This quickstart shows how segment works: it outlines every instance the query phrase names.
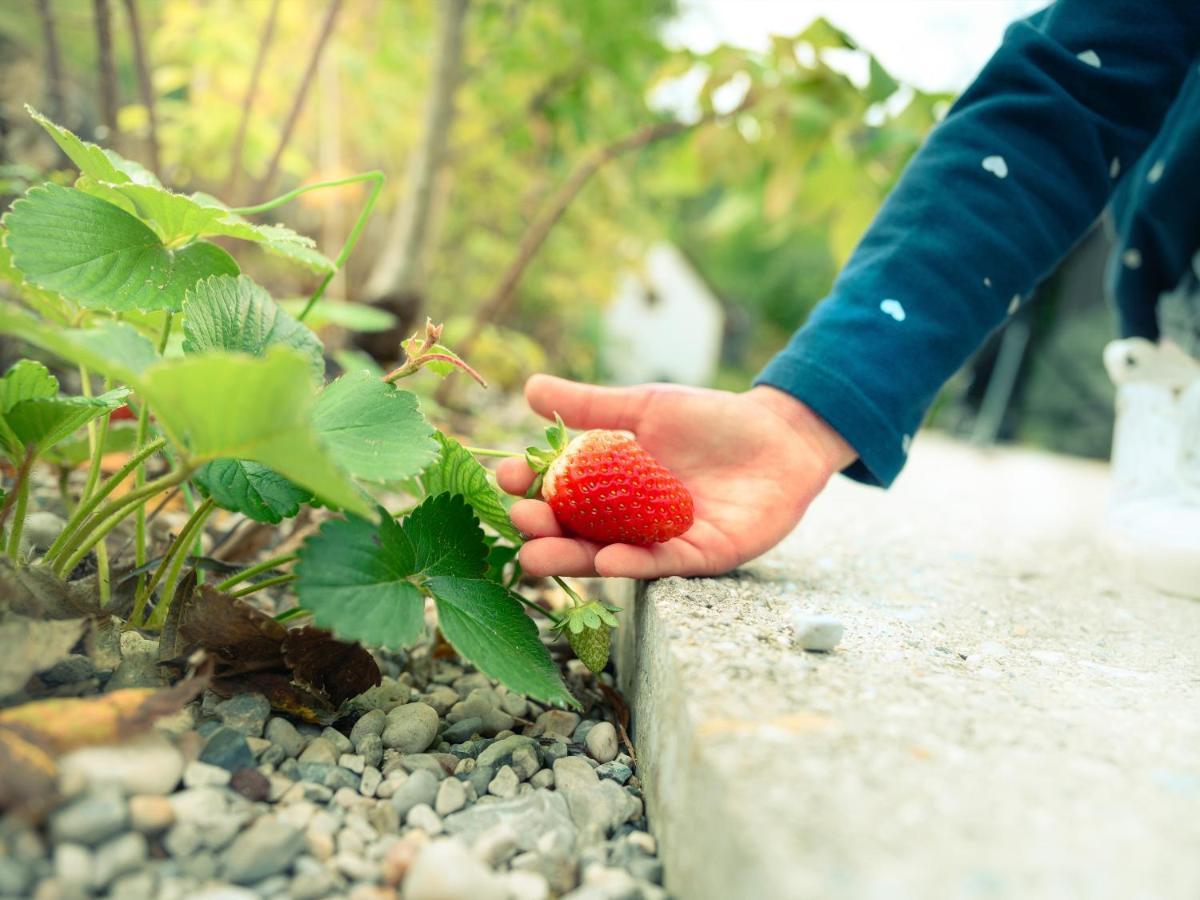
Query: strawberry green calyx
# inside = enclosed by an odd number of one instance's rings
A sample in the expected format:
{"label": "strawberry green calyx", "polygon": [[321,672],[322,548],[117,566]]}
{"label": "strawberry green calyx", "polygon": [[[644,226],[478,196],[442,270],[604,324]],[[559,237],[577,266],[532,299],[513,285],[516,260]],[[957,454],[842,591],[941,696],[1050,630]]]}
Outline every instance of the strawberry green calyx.
{"label": "strawberry green calyx", "polygon": [[548,448],[528,447],[525,454],[526,462],[535,473],[542,475],[563,453],[566,449],[568,444],[568,435],[566,427],[560,416],[555,412],[555,423],[544,430]]}

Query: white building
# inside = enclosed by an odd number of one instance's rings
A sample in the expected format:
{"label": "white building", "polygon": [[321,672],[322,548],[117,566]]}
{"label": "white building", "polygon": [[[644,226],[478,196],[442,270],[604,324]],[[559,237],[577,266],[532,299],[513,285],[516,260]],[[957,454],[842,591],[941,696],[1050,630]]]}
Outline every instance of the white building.
{"label": "white building", "polygon": [[619,278],[616,294],[605,315],[605,343],[602,349],[602,357],[611,382],[628,384],[662,381],[701,386],[712,384],[717,372],[724,328],[724,311],[713,291],[676,247],[666,242],[651,246],[640,270],[626,272]]}

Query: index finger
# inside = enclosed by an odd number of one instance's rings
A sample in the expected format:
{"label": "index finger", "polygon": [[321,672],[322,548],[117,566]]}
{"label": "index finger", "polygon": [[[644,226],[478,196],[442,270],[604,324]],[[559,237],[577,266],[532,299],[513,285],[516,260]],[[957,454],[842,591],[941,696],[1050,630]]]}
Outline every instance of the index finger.
{"label": "index finger", "polygon": [[501,460],[495,469],[496,480],[499,486],[507,493],[518,496],[524,496],[531,486],[536,475],[523,458],[514,457]]}

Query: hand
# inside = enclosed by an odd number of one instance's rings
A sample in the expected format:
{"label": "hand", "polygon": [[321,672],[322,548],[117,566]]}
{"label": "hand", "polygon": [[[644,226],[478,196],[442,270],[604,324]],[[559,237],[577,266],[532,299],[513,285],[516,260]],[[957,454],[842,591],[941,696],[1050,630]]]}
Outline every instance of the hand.
{"label": "hand", "polygon": [[[617,388],[592,386],[538,374],[526,384],[526,398],[534,411],[551,420],[556,412],[575,429],[620,429],[633,431],[644,448],[679,477],[694,497],[695,524],[681,537],[647,547],[618,544],[606,546],[566,535],[547,504],[539,500],[519,500],[511,509],[512,522],[528,537],[518,556],[524,569],[532,575],[617,576],[648,579],[670,575],[710,575],[726,572],[772,548],[795,528],[808,506],[832,476],[856,458],[847,443],[804,404],[784,392],[763,385],[741,393],[660,384]],[[497,469],[498,484],[510,494],[525,495],[535,476],[523,459],[503,460]]]}

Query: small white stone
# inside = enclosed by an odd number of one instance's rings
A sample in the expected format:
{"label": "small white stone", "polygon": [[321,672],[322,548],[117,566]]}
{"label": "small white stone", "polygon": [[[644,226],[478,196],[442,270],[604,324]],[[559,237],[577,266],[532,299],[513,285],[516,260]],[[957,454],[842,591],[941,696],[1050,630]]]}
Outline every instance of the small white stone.
{"label": "small white stone", "polygon": [[445,779],[441,782],[435,802],[435,810],[439,816],[447,816],[464,808],[467,800],[465,787],[460,779],[454,777]]}
{"label": "small white stone", "polygon": [[520,782],[516,774],[510,766],[504,765],[488,785],[488,793],[503,799],[510,799],[516,795]]}
{"label": "small white stone", "polygon": [[606,763],[615,759],[619,748],[617,733],[613,725],[608,722],[601,722],[588,731],[585,741],[589,753],[598,763]]}
{"label": "small white stone", "polygon": [[1003,156],[995,155],[991,155],[984,158],[981,162],[982,168],[1000,179],[1007,178],[1009,170],[1006,161]]}
{"label": "small white stone", "polygon": [[803,650],[817,652],[830,652],[838,646],[843,635],[844,627],[836,617],[825,614],[811,614],[797,611],[794,615],[792,621],[793,632],[797,643]]}
{"label": "small white stone", "polygon": [[418,804],[409,811],[406,820],[406,824],[412,827],[421,829],[431,836],[439,835],[445,830],[441,819],[433,809],[428,804]]}

